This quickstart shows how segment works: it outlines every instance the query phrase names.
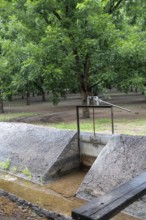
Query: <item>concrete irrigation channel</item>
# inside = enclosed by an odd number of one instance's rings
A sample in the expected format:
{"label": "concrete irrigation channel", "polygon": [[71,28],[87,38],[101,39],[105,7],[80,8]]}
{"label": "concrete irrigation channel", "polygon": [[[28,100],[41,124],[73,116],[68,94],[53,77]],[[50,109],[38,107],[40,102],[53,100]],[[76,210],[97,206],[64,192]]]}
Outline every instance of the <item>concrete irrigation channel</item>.
{"label": "concrete irrigation channel", "polygon": [[[96,141],[91,138],[92,134],[81,134],[81,149],[78,149],[78,144],[77,136],[75,131],[54,129],[41,126],[31,125],[23,123],[0,123],[0,164],[1,168],[0,177],[0,197],[9,199],[19,206],[28,207],[42,217],[39,218],[54,219],[71,219],[71,214],[72,210],[79,207],[84,204],[95,194],[97,189],[99,194],[102,193],[100,184],[97,180],[101,173],[99,171],[98,167],[103,157],[103,151],[105,156],[113,151],[113,146],[117,145],[117,142],[121,144],[121,140],[128,140],[124,146],[130,146],[135,143],[145,147],[146,140],[139,137],[139,142],[133,140],[131,145],[130,144],[129,137],[122,136],[122,138],[116,135],[112,136],[97,135]],[[118,215],[113,219],[120,220],[145,219],[146,214],[144,210],[144,199],[125,211],[125,213]],[[81,159],[83,164],[86,164],[86,159],[92,165],[91,169],[80,168]],[[104,166],[108,167],[108,160],[104,160]],[[139,208],[136,213],[133,211],[135,206]],[[108,176],[109,180],[106,180],[107,185],[110,184],[110,176]],[[104,176],[104,170],[102,170],[100,165],[100,170]],[[130,152],[129,156],[130,158],[134,151]],[[125,162],[121,159],[120,165]],[[91,182],[91,177],[96,180]],[[89,158],[93,158],[95,156],[94,160],[89,160]],[[29,217],[26,219],[38,219]],[[9,219],[13,219],[10,215]],[[142,166],[143,170],[145,165]]]}

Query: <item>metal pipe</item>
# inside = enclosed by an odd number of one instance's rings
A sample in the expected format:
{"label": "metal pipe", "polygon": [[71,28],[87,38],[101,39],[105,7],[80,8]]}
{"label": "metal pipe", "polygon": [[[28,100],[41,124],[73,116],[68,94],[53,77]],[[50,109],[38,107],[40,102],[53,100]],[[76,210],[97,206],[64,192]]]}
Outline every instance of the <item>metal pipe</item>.
{"label": "metal pipe", "polygon": [[108,102],[104,101],[100,99],[99,98],[99,102],[102,102],[106,104],[111,105],[114,107],[121,109],[125,111],[131,112],[132,111],[126,108],[121,107]]}
{"label": "metal pipe", "polygon": [[114,122],[113,109],[113,105],[111,108],[111,118],[112,130],[112,134],[114,134]]}
{"label": "metal pipe", "polygon": [[95,116],[94,105],[93,107],[93,127],[94,139],[95,137]]}
{"label": "metal pipe", "polygon": [[[81,156],[80,153],[80,125],[79,112],[79,106],[76,106],[76,110],[77,124],[77,134],[78,138],[77,136],[78,140],[78,147],[79,153],[79,157]],[[82,158],[80,158],[80,159],[81,159]]]}

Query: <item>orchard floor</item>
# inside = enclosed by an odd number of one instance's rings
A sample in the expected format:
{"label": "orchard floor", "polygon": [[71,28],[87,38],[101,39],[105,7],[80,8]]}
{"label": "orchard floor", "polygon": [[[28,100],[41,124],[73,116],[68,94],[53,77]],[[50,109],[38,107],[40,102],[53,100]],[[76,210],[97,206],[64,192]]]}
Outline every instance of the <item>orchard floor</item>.
{"label": "orchard floor", "polygon": [[[11,102],[5,102],[4,105],[5,114],[9,113],[26,112],[30,112],[34,114],[32,116],[24,117],[17,118],[13,120],[19,122],[19,121],[23,122],[32,123],[52,123],[67,122],[76,121],[76,107],[77,105],[81,105],[81,98],[79,94],[69,94],[66,99],[62,98],[58,105],[53,105],[49,99],[47,95],[46,102],[42,102],[40,97],[31,97],[30,105],[26,106],[25,101],[20,98],[15,99]],[[122,107],[131,110],[131,112],[128,112],[118,108],[114,108],[114,114],[115,118],[128,118],[132,119],[143,118],[146,116],[146,100],[144,96],[140,93],[131,93],[127,94],[121,93],[113,93],[109,96],[110,98],[101,97],[101,99],[105,101]],[[103,109],[99,110],[98,111],[98,116],[101,117],[107,117],[109,116],[108,111],[103,111]]]}
{"label": "orchard floor", "polygon": [[[20,98],[4,105],[6,116],[8,112],[12,113],[23,112],[27,112],[31,113],[31,116],[19,117],[12,119],[6,119],[9,121],[21,122],[39,124],[47,125],[58,124],[62,122],[67,123],[72,122],[76,122],[76,106],[81,104],[81,97],[77,94],[69,94],[66,99],[62,98],[59,104],[55,106],[52,104],[48,96],[46,102],[41,102],[41,97],[31,97],[31,105],[27,106],[25,105],[25,101],[20,99]],[[140,93],[131,93],[127,94],[121,93],[112,93],[109,98],[101,97],[103,100],[122,107],[127,108],[131,111],[129,112],[115,107],[114,110],[115,129],[115,133],[124,133],[130,134],[145,135],[146,125],[145,126],[146,114],[146,100],[144,96]],[[109,109],[97,109],[95,112],[95,118],[99,118],[104,119],[109,118],[110,120],[111,115]],[[137,125],[134,124],[129,124],[129,120],[132,123],[138,121]],[[82,117],[82,113],[80,110],[80,120]],[[91,121],[92,119],[92,109],[90,109],[91,113]],[[105,131],[105,129],[102,130]]]}

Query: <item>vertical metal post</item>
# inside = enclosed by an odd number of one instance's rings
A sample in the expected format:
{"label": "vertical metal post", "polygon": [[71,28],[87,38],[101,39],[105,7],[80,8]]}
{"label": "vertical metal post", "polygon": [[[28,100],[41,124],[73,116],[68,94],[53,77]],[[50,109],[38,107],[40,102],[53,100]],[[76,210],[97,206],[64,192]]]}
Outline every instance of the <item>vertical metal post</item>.
{"label": "vertical metal post", "polygon": [[80,127],[79,114],[79,106],[76,106],[76,110],[77,124],[77,133],[78,143],[79,157],[80,155]]}
{"label": "vertical metal post", "polygon": [[114,121],[113,110],[113,106],[111,106],[111,117],[112,129],[112,134],[114,134]]}
{"label": "vertical metal post", "polygon": [[94,105],[93,107],[93,127],[94,139],[95,137],[95,116]]}

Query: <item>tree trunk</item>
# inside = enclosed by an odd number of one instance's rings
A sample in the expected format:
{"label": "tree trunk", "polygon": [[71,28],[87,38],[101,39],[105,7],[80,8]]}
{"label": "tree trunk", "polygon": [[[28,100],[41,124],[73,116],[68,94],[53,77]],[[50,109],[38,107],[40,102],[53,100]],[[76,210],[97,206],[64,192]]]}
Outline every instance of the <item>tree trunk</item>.
{"label": "tree trunk", "polygon": [[[35,83],[35,86],[37,88],[37,90],[39,90],[41,94],[42,97],[42,102],[45,102],[46,100],[45,94],[47,94],[45,93],[45,89],[43,88],[44,80],[43,79],[40,79],[40,81],[41,82],[40,85],[38,83]],[[41,86],[40,85],[41,85]]]}
{"label": "tree trunk", "polygon": [[[89,89],[88,85],[89,69],[89,55],[87,54],[85,58],[84,66],[83,71],[83,73],[80,77],[80,88],[82,99],[82,105],[84,105],[82,106],[87,105],[87,98],[90,92]],[[90,113],[89,108],[85,107],[86,108],[83,108],[83,118],[90,118]]]}
{"label": "tree trunk", "polygon": [[[88,105],[87,104],[87,99],[88,95],[86,91],[82,88],[81,90],[82,104],[84,106]],[[89,108],[85,107],[83,109],[82,115],[83,113],[83,118],[90,118],[90,113]]]}
{"label": "tree trunk", "polygon": [[0,97],[0,113],[4,113],[4,110],[3,101],[2,97]]}
{"label": "tree trunk", "polygon": [[24,98],[24,94],[22,92],[21,97],[22,101]]}
{"label": "tree trunk", "polygon": [[[89,89],[88,85],[89,73],[89,69],[90,63],[89,54],[87,53],[85,58],[84,65],[82,62],[78,54],[78,53],[77,49],[74,49],[73,52],[75,56],[76,61],[76,65],[78,77],[78,79],[80,86],[80,91],[82,99],[82,106],[87,105],[87,98],[89,94],[88,87]],[[83,118],[89,118],[90,116],[89,108],[85,108],[87,107],[83,108]],[[82,74],[81,72],[82,70]]]}
{"label": "tree trunk", "polygon": [[42,102],[45,102],[46,100],[45,92],[43,90],[42,92]]}
{"label": "tree trunk", "polygon": [[27,90],[26,95],[26,105],[30,105],[30,94]]}

